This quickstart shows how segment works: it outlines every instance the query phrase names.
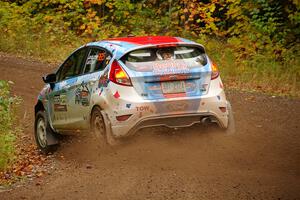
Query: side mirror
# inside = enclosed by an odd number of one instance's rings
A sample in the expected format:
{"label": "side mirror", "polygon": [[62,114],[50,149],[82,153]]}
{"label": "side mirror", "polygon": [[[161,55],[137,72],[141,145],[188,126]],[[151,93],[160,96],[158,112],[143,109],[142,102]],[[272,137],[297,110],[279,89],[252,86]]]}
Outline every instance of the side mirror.
{"label": "side mirror", "polygon": [[43,81],[46,83],[55,83],[56,81],[56,74],[52,73],[53,74],[49,74],[44,77],[43,76]]}

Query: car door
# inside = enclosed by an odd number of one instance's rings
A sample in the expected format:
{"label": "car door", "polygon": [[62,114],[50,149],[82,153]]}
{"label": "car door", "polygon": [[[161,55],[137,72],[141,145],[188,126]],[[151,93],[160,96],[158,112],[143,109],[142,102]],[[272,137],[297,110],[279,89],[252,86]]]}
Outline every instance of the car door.
{"label": "car door", "polygon": [[69,103],[69,107],[70,119],[73,123],[73,127],[77,129],[85,129],[89,127],[89,118],[93,105],[92,95],[98,91],[98,85],[101,74],[103,74],[105,69],[111,58],[111,54],[107,50],[97,47],[89,47],[87,57],[82,71],[82,75],[78,77],[77,82],[77,87],[76,87]]}
{"label": "car door", "polygon": [[84,47],[79,49],[72,54],[61,66],[57,72],[56,77],[57,75],[57,81],[54,85],[53,89],[49,94],[49,104],[51,112],[49,112],[53,127],[59,131],[73,129],[72,124],[74,123],[72,119],[72,99],[75,91],[79,84],[78,78],[82,71],[82,67],[84,66],[86,55],[88,49]]}

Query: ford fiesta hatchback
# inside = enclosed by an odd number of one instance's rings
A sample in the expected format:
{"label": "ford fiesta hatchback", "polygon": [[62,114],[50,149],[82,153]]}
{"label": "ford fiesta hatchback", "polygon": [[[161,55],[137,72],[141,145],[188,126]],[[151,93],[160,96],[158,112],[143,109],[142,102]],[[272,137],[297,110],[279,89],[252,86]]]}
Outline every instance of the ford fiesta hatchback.
{"label": "ford fiesta hatchback", "polygon": [[188,127],[198,123],[217,123],[222,129],[228,129],[233,126],[233,120],[230,103],[226,99],[218,69],[214,63],[208,57],[203,46],[189,40],[177,37],[159,36],[116,38],[89,43],[75,50],[61,65],[55,73],[48,74],[43,79],[46,84],[40,93],[35,108],[35,136],[38,147],[44,152],[50,151],[57,142],[57,133],[63,134],[72,131],[91,129],[95,133],[104,137],[108,143],[113,144],[120,138],[133,134],[144,127],[163,126],[171,128]]}

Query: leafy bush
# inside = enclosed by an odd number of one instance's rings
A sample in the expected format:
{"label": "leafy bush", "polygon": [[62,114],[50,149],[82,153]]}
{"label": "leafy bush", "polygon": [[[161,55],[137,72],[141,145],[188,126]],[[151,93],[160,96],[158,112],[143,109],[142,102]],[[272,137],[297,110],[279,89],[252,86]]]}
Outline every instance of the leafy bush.
{"label": "leafy bush", "polygon": [[0,50],[6,52],[17,53],[23,55],[41,58],[48,61],[55,61],[60,60],[66,56],[73,49],[81,45],[85,42],[84,40],[80,41],[80,38],[76,37],[72,31],[63,28],[59,22],[53,22],[53,24],[45,24],[37,22],[38,18],[32,18],[24,12],[24,7],[17,6],[16,4],[10,4],[7,2],[0,2]]}
{"label": "leafy bush", "polygon": [[14,131],[13,125],[15,118],[14,105],[16,105],[20,100],[16,97],[10,97],[9,90],[9,86],[8,82],[1,80],[0,81],[0,170],[4,169],[5,167],[13,161],[14,157],[14,142],[16,137]]}
{"label": "leafy bush", "polygon": [[294,0],[280,1],[270,0],[184,0],[101,0],[7,0],[0,3],[0,50],[8,52],[18,53],[41,58],[50,61],[63,59],[72,50],[85,42],[112,37],[126,36],[130,34],[137,35],[173,35],[185,37],[203,43],[210,54],[221,68],[226,82],[235,86],[258,89],[264,91],[300,96],[299,87],[300,23],[300,4]]}

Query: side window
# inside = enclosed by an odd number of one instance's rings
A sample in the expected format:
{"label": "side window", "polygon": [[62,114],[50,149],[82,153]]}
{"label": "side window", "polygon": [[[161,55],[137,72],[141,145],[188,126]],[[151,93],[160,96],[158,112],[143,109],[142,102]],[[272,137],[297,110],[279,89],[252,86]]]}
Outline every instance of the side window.
{"label": "side window", "polygon": [[88,73],[92,72],[99,71],[103,70],[109,62],[111,58],[110,54],[108,54],[105,50],[96,48],[92,48],[89,53],[87,59],[85,66],[84,73]]}
{"label": "side window", "polygon": [[60,81],[80,74],[81,69],[84,62],[85,55],[87,50],[88,49],[84,48],[77,51],[70,56],[61,67],[59,71],[58,77],[58,81]]}

